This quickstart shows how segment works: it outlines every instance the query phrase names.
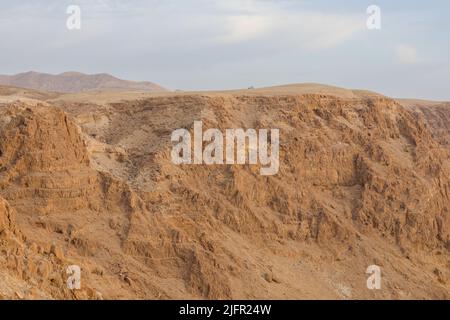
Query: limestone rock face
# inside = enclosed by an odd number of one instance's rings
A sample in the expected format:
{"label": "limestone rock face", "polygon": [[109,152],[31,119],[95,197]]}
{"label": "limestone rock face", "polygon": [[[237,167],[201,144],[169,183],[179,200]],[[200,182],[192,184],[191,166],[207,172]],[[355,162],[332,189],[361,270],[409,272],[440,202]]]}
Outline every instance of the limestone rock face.
{"label": "limestone rock face", "polygon": [[[61,100],[34,105],[14,103],[0,107],[0,231],[1,246],[0,270],[8,275],[0,283],[0,297],[15,298],[39,297],[73,299],[124,298],[293,298],[383,299],[422,298],[449,298],[450,224],[450,150],[442,136],[450,131],[444,122],[379,95],[342,97],[323,94],[266,94],[222,93],[166,95],[102,104]],[[275,176],[260,176],[259,165],[174,165],[170,157],[172,131],[179,128],[191,129],[196,120],[203,120],[203,129],[214,128],[276,128],[280,129],[280,170]],[[383,290],[368,290],[366,269],[371,265],[381,266]],[[66,268],[75,265],[81,268],[81,290],[68,290]],[[439,109],[440,119],[447,119],[450,109]]]}

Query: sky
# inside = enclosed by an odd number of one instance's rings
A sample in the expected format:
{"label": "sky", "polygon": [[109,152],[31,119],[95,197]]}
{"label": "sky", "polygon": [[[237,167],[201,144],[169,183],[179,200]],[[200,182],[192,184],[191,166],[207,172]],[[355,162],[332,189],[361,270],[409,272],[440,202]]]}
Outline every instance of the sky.
{"label": "sky", "polygon": [[[374,90],[392,97],[405,97],[450,101],[450,2],[446,0],[395,0],[346,0],[338,1],[306,0],[17,0],[0,0],[0,74],[12,74],[29,71],[56,73],[75,71],[87,73],[109,73],[128,80],[148,80],[174,90],[209,90],[260,87],[293,83],[316,82],[349,88]],[[80,7],[81,29],[67,29],[67,8],[70,4]],[[369,15],[366,10],[371,4],[380,7],[380,29],[368,29],[366,23]]]}

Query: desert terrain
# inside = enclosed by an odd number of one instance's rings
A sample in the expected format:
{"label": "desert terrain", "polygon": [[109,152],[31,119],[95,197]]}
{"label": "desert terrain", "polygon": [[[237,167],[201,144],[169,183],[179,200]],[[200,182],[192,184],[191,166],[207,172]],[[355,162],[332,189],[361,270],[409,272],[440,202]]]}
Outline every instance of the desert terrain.
{"label": "desert terrain", "polygon": [[[0,289],[0,298],[7,299],[450,299],[450,103],[389,98],[378,93],[314,84],[300,84],[266,88],[209,92],[179,92],[123,89],[109,90],[99,87],[80,92],[58,92],[58,87],[23,89],[11,86],[0,86]],[[179,127],[191,130],[195,120],[202,120],[205,128],[280,128],[280,170],[274,177],[258,175],[258,165],[176,165],[171,162],[171,132]],[[371,265],[380,266],[382,274],[381,290],[368,290],[366,268]],[[68,290],[66,268],[77,264],[81,269],[81,290]]]}
{"label": "desert terrain", "polygon": [[31,71],[12,75],[0,75],[0,85],[24,88],[28,89],[69,93],[76,92],[98,90],[116,90],[123,91],[124,89],[135,90],[139,90],[149,92],[163,92],[168,90],[154,83],[146,81],[133,81],[123,80],[106,73],[96,74],[87,74],[71,71],[55,75],[51,74]]}

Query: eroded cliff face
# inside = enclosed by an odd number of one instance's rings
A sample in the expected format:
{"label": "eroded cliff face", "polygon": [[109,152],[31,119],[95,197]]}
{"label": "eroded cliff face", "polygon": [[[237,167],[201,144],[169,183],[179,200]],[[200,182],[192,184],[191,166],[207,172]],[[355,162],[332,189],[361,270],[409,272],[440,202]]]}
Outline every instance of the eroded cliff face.
{"label": "eroded cliff face", "polygon": [[[325,95],[303,95],[185,94],[98,105],[86,103],[58,103],[54,106],[11,104],[1,108],[0,145],[0,193],[1,197],[0,234],[3,238],[0,268],[8,274],[9,283],[0,281],[0,292],[4,297],[23,298],[43,297],[54,298],[342,298],[449,298],[450,236],[449,198],[450,194],[450,150],[436,137],[435,126],[417,113],[385,97],[344,99]],[[179,128],[191,129],[195,120],[203,120],[203,130],[210,128],[276,128],[280,129],[280,170],[276,176],[260,176],[258,165],[173,165],[170,156],[172,131]],[[82,268],[82,290],[67,290],[65,269],[71,264]],[[368,290],[366,268],[374,264],[382,267],[382,290]],[[46,262],[48,272],[40,272],[37,260]]]}
{"label": "eroded cliff face", "polygon": [[438,142],[445,147],[450,148],[450,115],[448,111],[450,108],[450,103],[446,102],[427,102],[421,101],[413,102],[415,101],[407,102],[403,103],[407,109],[413,112],[423,119],[423,121],[427,124],[429,129],[432,134],[433,138]]}

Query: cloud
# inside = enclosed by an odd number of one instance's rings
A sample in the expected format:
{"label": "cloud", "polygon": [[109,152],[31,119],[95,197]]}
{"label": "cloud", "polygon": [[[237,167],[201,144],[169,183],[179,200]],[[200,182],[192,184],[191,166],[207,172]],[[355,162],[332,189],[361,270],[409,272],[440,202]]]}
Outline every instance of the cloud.
{"label": "cloud", "polygon": [[228,44],[261,39],[269,40],[279,45],[289,44],[289,48],[296,46],[303,49],[325,49],[334,47],[348,40],[357,33],[364,30],[365,20],[358,15],[325,13],[303,9],[299,7],[286,7],[277,2],[248,0],[232,7],[241,9],[239,10],[229,10],[230,3],[235,1],[229,0],[228,6],[224,6],[222,1],[217,7],[218,13],[216,28],[223,31],[221,35],[217,40]]}
{"label": "cloud", "polygon": [[416,48],[410,45],[404,44],[400,44],[395,47],[395,53],[400,63],[405,64],[415,64],[419,62],[419,60]]}
{"label": "cloud", "polygon": [[292,22],[287,26],[289,31],[297,33],[306,46],[313,49],[326,49],[334,47],[348,40],[356,34],[364,29],[364,24],[362,20],[357,17],[348,14],[348,15],[329,14],[314,12],[303,12],[292,16],[288,19]]}
{"label": "cloud", "polygon": [[265,34],[270,31],[270,22],[266,17],[262,16],[240,15],[236,15],[223,18],[224,27],[225,31],[225,35],[219,37],[219,41],[226,43],[237,43],[254,39],[260,38]]}

